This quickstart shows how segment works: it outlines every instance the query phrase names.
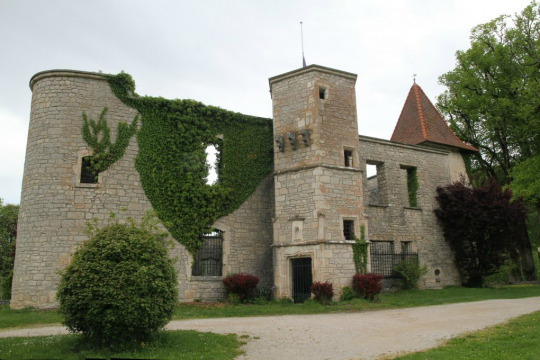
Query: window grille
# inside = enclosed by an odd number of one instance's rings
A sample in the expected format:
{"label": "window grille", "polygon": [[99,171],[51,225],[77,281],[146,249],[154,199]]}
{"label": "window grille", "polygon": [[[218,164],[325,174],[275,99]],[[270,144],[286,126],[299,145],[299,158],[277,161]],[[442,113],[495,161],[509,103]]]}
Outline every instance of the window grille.
{"label": "window grille", "polygon": [[222,232],[217,231],[212,233],[203,235],[202,240],[202,245],[195,255],[192,270],[192,276],[222,276],[223,237]]}
{"label": "window grille", "polygon": [[[372,241],[370,248],[371,272],[382,275],[386,278],[401,278],[400,274],[393,270],[395,267],[405,260],[407,261],[414,260],[418,261],[418,253],[413,253],[412,251],[399,253],[395,253],[394,250],[393,242],[389,241]],[[411,245],[411,242],[403,242],[402,245],[407,243]]]}
{"label": "window grille", "polygon": [[347,240],[353,240],[355,239],[354,224],[354,220],[343,220],[343,228],[344,238]]}

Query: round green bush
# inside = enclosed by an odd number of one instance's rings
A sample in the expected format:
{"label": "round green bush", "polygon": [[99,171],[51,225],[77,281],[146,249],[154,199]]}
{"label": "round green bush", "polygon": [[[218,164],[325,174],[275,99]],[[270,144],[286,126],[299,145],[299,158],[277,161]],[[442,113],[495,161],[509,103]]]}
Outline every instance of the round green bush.
{"label": "round green bush", "polygon": [[60,304],[60,312],[64,318],[64,323],[72,332],[80,332],[102,345],[115,345],[135,340],[140,341],[144,340],[167,324],[172,317],[178,298],[176,273],[163,240],[163,234],[159,234],[149,228],[132,224],[114,224],[95,231],[90,240],[84,243],[74,255],[71,263],[64,271],[57,294]]}

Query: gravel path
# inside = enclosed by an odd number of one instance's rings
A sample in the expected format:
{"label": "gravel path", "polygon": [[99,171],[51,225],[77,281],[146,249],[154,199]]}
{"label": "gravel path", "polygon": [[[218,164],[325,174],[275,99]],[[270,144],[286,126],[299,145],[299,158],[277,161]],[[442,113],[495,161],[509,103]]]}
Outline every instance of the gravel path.
{"label": "gravel path", "polygon": [[[351,313],[312,315],[296,315],[238,318],[226,318],[173,321],[166,326],[168,330],[192,330],[225,334],[232,333],[247,335],[247,343],[243,348],[246,353],[237,359],[261,360],[270,359],[330,359],[334,360],[372,359],[421,350],[437,346],[446,340],[466,332],[474,331],[503,322],[515,317],[540,310],[540,297],[507,300],[493,300],[454,304],[412,308]],[[49,327],[0,331],[0,337],[19,336],[36,336],[68,333],[63,327]]]}

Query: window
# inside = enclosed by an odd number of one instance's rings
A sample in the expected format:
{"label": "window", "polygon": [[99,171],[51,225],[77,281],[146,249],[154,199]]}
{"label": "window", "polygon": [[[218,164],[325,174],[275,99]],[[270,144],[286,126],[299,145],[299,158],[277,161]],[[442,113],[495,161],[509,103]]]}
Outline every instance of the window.
{"label": "window", "polygon": [[371,253],[384,254],[393,254],[394,252],[394,242],[392,241],[372,241],[371,246]]}
{"label": "window", "polygon": [[354,220],[343,220],[343,231],[345,240],[354,240],[355,238],[354,224]]}
{"label": "window", "polygon": [[206,163],[208,170],[208,174],[206,178],[206,183],[209,185],[213,185],[217,183],[218,179],[218,166],[219,152],[216,145],[208,145],[205,150],[206,156]]}
{"label": "window", "polygon": [[349,167],[353,167],[353,151],[351,150],[344,150],[344,166]]}
{"label": "window", "polygon": [[387,205],[387,197],[385,173],[384,162],[373,160],[366,160],[367,186],[369,198],[369,205],[379,205],[383,206]]}
{"label": "window", "polygon": [[322,99],[327,99],[327,88],[325,87],[319,87],[319,98]]}
{"label": "window", "polygon": [[408,254],[412,253],[412,242],[410,241],[402,241],[401,244],[401,253],[404,254]]}
{"label": "window", "polygon": [[222,264],[223,242],[223,235],[221,231],[216,231],[202,236],[202,245],[195,255],[192,270],[192,276],[222,276]]}
{"label": "window", "polygon": [[407,184],[408,194],[409,206],[412,207],[418,207],[417,196],[418,186],[417,173],[417,169],[415,168],[407,168]]}
{"label": "window", "polygon": [[92,165],[91,160],[92,160],[92,156],[86,156],[82,158],[81,166],[80,179],[80,183],[91,184],[95,184],[99,181],[98,180],[97,174],[94,174]]}

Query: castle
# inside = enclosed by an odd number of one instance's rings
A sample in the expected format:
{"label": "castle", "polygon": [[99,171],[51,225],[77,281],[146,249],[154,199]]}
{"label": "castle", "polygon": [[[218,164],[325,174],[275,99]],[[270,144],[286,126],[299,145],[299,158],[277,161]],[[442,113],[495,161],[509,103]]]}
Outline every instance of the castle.
{"label": "castle", "polygon": [[[417,84],[412,86],[390,141],[358,135],[354,74],[317,65],[311,65],[269,79],[273,108],[273,172],[266,177],[240,206],[213,224],[214,232],[204,236],[202,246],[194,256],[177,241],[171,251],[178,272],[179,296],[182,301],[224,299],[222,277],[232,273],[250,273],[258,276],[262,287],[271,288],[276,298],[289,297],[301,302],[310,296],[309,285],[314,281],[330,281],[337,295],[344,286],[349,286],[355,271],[352,244],[361,233],[370,245],[368,269],[391,278],[397,261],[414,255],[429,269],[422,281],[421,287],[438,288],[459,283],[459,275],[434,213],[436,187],[458,180],[466,171],[462,153],[477,150],[458,139]],[[139,145],[135,136],[131,138],[123,156],[94,180],[85,173],[85,161],[93,153],[81,137],[81,113],[96,119],[104,107],[108,108],[108,120],[113,130],[120,121],[134,118],[139,112],[120,100],[113,92],[104,74],[65,70],[39,72],[29,81],[33,94],[21,200],[11,306],[16,309],[29,306],[44,308],[57,306],[56,295],[59,273],[70,261],[70,257],[77,245],[87,238],[83,233],[86,222],[94,218],[106,219],[111,211],[118,212],[120,217],[139,219],[152,207],[135,166]],[[376,169],[376,175],[368,177],[366,171],[368,165]]]}

